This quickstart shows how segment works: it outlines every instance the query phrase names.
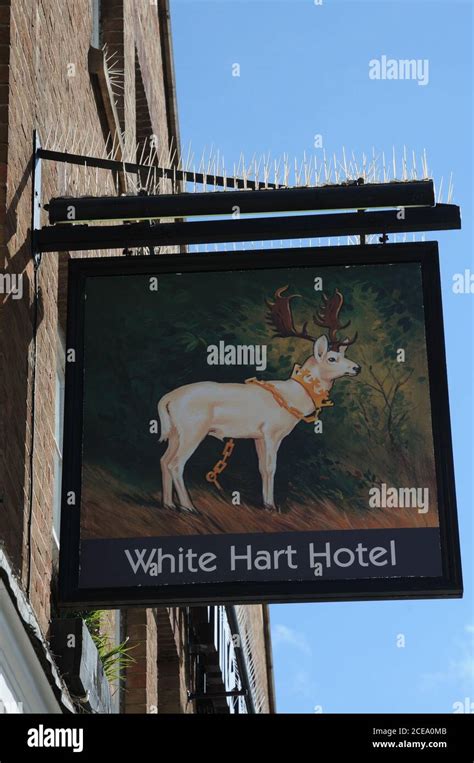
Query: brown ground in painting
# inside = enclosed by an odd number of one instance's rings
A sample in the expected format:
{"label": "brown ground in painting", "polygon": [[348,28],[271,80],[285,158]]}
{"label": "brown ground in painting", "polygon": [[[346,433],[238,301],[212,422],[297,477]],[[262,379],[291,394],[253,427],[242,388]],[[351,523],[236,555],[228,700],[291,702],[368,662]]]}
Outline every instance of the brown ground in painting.
{"label": "brown ground in painting", "polygon": [[229,494],[219,493],[214,489],[192,489],[192,496],[200,515],[195,515],[162,508],[160,492],[152,493],[141,492],[115,479],[104,470],[96,467],[84,467],[82,526],[81,533],[83,538],[114,538],[231,533],[244,533],[357,529],[373,529],[415,527],[432,527],[438,525],[437,513],[433,506],[427,514],[419,514],[416,509],[368,509],[364,511],[342,508],[331,502],[316,497],[308,503],[286,503],[283,513],[269,511],[255,505],[245,504],[238,506],[232,505]]}

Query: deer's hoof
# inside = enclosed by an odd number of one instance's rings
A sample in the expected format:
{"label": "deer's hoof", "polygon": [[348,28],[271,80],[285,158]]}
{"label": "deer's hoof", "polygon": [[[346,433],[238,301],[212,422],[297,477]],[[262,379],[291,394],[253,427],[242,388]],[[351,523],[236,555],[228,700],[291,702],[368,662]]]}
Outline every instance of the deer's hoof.
{"label": "deer's hoof", "polygon": [[274,505],[268,504],[264,504],[264,510],[274,512],[278,511],[277,510],[277,509]]}
{"label": "deer's hoof", "polygon": [[194,507],[190,507],[181,505],[177,507],[178,511],[182,512],[183,513],[190,513],[195,515],[199,515],[201,513]]}

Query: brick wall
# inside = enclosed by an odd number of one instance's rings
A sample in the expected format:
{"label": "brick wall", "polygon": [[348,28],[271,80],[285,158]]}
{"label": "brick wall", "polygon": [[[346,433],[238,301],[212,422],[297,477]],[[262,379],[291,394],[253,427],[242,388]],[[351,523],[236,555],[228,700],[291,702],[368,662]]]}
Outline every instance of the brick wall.
{"label": "brick wall", "polygon": [[187,614],[185,608],[176,608],[157,609],[158,643],[158,712],[163,713],[194,713],[194,704],[188,701],[187,691],[191,684],[189,673],[189,659],[187,628]]}
{"label": "brick wall", "polygon": [[131,648],[130,654],[134,661],[126,670],[125,677],[125,688],[123,694],[123,713],[156,713],[158,705],[157,672],[157,636],[156,613],[151,609],[128,609],[124,614],[123,620],[124,632],[128,640],[127,646]]}
{"label": "brick wall", "polygon": [[267,649],[268,645],[265,639],[264,618],[264,611],[262,605],[251,605],[249,606],[237,606],[238,618],[244,639],[245,637],[245,632],[250,631],[252,635],[251,643],[251,647],[253,666],[252,670],[257,680],[259,688],[259,702],[261,702],[261,712],[268,713],[271,711],[270,706],[269,691],[270,687],[267,665]]}
{"label": "brick wall", "polygon": [[[64,267],[58,280],[58,254],[44,254],[38,273],[38,297],[36,343],[36,365],[34,370],[34,270],[31,255],[31,162],[33,130],[38,129],[42,143],[85,153],[103,153],[104,137],[88,66],[88,55],[92,30],[91,0],[16,0],[12,5],[6,0],[0,0],[0,253],[7,272],[23,275],[23,299],[1,298],[0,334],[2,443],[6,443],[1,466],[0,537],[5,539],[7,550],[21,578],[44,633],[48,632],[54,589],[52,523],[54,476],[54,436],[58,309],[64,315]],[[112,25],[104,31],[122,39],[122,54],[126,94],[119,106],[127,143],[134,146],[136,125],[135,98],[136,56],[143,67],[141,78],[151,101],[148,106],[151,123],[163,142],[168,140],[157,6],[146,0],[105,0],[103,5]],[[43,202],[56,194],[115,193],[110,172],[85,170],[47,162],[43,164]],[[32,452],[33,378],[34,371],[34,447]],[[153,620],[146,614],[147,628],[153,629]],[[75,256],[98,255],[84,252]]]}
{"label": "brick wall", "polygon": [[[0,168],[0,268],[3,273],[7,259],[6,234],[7,165],[8,155],[8,119],[10,56],[10,0],[0,0],[0,65],[1,69],[0,104],[0,143],[1,147]],[[4,490],[5,482],[9,476],[4,466],[1,473],[2,490],[0,508],[0,536],[4,538],[12,554],[15,547],[15,539],[19,539],[20,549],[22,534],[21,513],[13,511],[11,505],[6,503]],[[0,299],[0,368],[5,370],[8,360],[7,352],[3,342],[6,328],[4,322],[5,309],[4,305],[5,295],[1,294]],[[6,447],[5,449],[6,437],[5,415],[0,415],[0,454],[1,464],[5,463]],[[6,372],[0,373],[0,400],[5,401]],[[21,495],[19,484],[17,495]],[[17,560],[21,554],[15,554]]]}

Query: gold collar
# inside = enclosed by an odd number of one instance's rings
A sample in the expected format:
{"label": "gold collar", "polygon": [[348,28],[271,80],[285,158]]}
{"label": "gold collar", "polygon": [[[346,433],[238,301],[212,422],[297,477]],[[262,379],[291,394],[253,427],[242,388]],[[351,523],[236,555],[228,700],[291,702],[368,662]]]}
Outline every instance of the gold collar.
{"label": "gold collar", "polygon": [[316,388],[314,380],[310,382],[305,379],[311,374],[308,371],[302,372],[300,366],[295,364],[291,377],[291,379],[296,381],[303,387],[310,397],[315,408],[315,413],[311,416],[306,416],[300,411],[294,407],[289,405],[283,396],[274,386],[271,382],[266,382],[259,380],[255,377],[244,380],[246,384],[253,384],[257,385],[271,393],[278,404],[298,419],[311,423],[317,421],[320,411],[323,407],[329,407],[334,405],[333,401],[328,400],[328,392]]}
{"label": "gold collar", "polygon": [[334,405],[334,403],[328,399],[329,391],[321,389],[316,380],[311,377],[310,371],[303,371],[300,365],[295,364],[290,378],[300,384],[305,390],[313,402],[316,411],[324,407],[330,407]]}

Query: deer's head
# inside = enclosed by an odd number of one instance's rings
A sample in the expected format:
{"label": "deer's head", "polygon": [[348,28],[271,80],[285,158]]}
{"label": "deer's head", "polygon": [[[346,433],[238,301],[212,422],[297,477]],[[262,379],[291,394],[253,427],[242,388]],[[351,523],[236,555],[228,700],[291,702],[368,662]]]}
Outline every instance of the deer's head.
{"label": "deer's head", "polygon": [[273,302],[267,300],[268,309],[267,320],[276,331],[275,336],[284,338],[289,337],[310,341],[313,345],[313,355],[307,358],[302,368],[310,372],[311,376],[328,384],[332,384],[334,380],[343,376],[355,376],[360,373],[361,367],[356,363],[345,356],[346,349],[357,340],[357,332],[353,338],[338,339],[338,333],[349,326],[350,321],[343,325],[339,322],[339,316],[343,303],[343,295],[336,289],[333,296],[329,298],[323,293],[321,306],[313,318],[315,324],[327,330],[327,334],[323,334],[317,337],[308,332],[308,321],[305,322],[300,330],[296,328],[291,308],[291,300],[299,295],[283,296],[288,287],[287,285],[276,290]]}

